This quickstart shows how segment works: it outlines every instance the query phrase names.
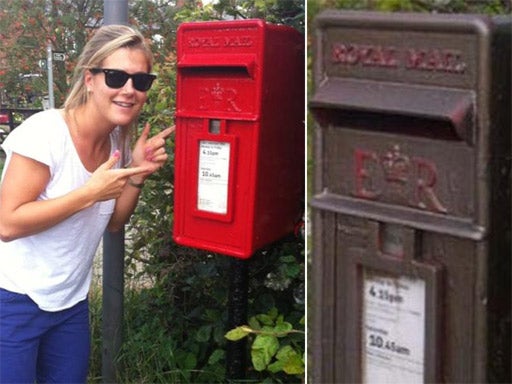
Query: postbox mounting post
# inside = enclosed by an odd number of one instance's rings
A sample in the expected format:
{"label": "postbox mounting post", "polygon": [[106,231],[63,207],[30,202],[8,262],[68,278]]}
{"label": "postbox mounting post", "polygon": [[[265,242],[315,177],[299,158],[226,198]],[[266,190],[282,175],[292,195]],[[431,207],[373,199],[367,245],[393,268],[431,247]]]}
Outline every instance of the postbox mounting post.
{"label": "postbox mounting post", "polygon": [[[247,323],[248,283],[248,260],[244,259],[232,258],[230,261],[230,279],[228,305],[228,328],[232,329]],[[246,338],[236,341],[229,341],[227,346],[226,353],[227,372],[226,378],[230,380],[240,380],[245,379],[245,373],[247,365]]]}

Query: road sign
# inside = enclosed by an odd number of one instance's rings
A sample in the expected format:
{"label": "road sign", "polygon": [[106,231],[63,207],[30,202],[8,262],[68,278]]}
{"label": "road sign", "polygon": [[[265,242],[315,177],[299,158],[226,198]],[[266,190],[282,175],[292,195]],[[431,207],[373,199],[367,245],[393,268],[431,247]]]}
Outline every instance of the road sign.
{"label": "road sign", "polygon": [[64,52],[53,52],[53,60],[56,61],[65,61],[65,58],[66,56]]}

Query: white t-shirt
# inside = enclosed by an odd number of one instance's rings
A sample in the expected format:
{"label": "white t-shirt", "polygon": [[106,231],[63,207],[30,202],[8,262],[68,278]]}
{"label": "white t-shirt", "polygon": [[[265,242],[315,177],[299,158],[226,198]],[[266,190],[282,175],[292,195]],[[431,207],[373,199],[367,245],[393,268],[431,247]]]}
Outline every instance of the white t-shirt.
{"label": "white t-shirt", "polygon": [[[67,219],[52,227],[39,233],[9,242],[0,242],[0,287],[7,290],[28,295],[43,311],[57,311],[69,308],[86,298],[91,280],[93,259],[100,240],[113,212],[115,200],[96,203],[88,208],[78,212]],[[69,130],[59,110],[53,109],[32,115],[9,135],[2,146],[6,154],[5,172],[13,152],[36,160],[47,165],[50,171],[50,182],[37,200],[45,200],[62,196],[83,185],[92,176],[82,164],[71,138]],[[119,147],[120,128],[116,128],[111,134],[111,153]]]}

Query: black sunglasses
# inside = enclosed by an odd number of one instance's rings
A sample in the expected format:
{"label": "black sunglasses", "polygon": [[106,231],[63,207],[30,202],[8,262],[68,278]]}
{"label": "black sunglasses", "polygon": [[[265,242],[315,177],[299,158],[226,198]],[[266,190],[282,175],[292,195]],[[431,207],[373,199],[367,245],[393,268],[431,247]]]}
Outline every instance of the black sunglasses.
{"label": "black sunglasses", "polygon": [[155,74],[141,73],[129,74],[122,70],[99,68],[90,68],[91,73],[96,74],[103,72],[105,75],[105,82],[108,87],[116,89],[122,88],[131,77],[133,86],[136,90],[143,92],[149,90],[153,82],[156,78]]}

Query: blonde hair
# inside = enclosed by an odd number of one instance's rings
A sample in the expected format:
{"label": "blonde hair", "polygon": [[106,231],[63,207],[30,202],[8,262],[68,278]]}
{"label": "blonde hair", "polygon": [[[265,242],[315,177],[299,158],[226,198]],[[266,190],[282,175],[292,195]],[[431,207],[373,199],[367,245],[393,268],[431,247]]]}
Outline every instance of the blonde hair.
{"label": "blonde hair", "polygon": [[148,71],[150,71],[153,63],[152,54],[150,48],[146,43],[142,34],[136,30],[126,25],[108,25],[98,29],[94,35],[85,46],[79,58],[75,69],[72,83],[72,87],[64,103],[64,108],[67,110],[78,107],[86,103],[88,98],[88,94],[84,82],[84,75],[86,70],[93,67],[101,67],[102,62],[115,51],[121,48],[126,48],[139,49],[145,54],[148,64]]}
{"label": "blonde hair", "polygon": [[[85,84],[85,71],[94,67],[100,67],[105,59],[117,50],[122,48],[139,49],[144,53],[148,64],[148,72],[150,72],[152,67],[153,61],[151,49],[140,32],[131,27],[124,25],[108,25],[99,28],[85,46],[79,58],[75,68],[71,88],[64,103],[64,109],[67,113],[71,109],[73,109],[81,106],[88,102],[88,93]],[[122,138],[123,148],[129,146],[131,126],[122,127]]]}

